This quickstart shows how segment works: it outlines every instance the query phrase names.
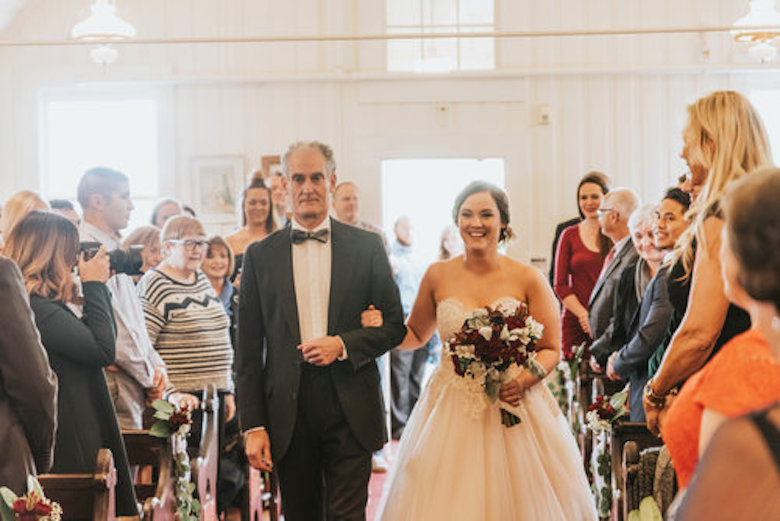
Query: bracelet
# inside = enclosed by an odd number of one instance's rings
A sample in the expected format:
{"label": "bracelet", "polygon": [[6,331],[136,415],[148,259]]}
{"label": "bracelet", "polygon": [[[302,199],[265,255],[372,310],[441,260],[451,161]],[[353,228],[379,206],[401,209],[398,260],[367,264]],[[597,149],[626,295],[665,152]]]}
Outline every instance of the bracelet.
{"label": "bracelet", "polygon": [[527,368],[531,374],[541,380],[545,378],[549,373],[543,365],[534,358],[529,359],[527,364]]}
{"label": "bracelet", "polygon": [[652,380],[649,380],[645,386],[644,391],[644,396],[650,404],[658,408],[663,408],[665,404],[666,400],[666,395],[659,395],[654,392],[652,388]]}

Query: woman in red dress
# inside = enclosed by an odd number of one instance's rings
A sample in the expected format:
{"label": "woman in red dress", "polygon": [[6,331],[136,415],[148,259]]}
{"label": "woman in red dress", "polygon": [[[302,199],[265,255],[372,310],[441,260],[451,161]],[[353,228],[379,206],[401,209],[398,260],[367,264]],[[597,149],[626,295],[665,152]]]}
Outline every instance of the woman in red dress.
{"label": "woman in red dress", "polygon": [[597,211],[608,188],[602,177],[596,176],[584,176],[580,182],[578,188],[578,206],[585,219],[580,222],[565,229],[559,238],[555,261],[554,290],[564,307],[562,326],[562,348],[564,356],[582,342],[590,343],[591,335],[588,323],[588,302],[593,288],[601,271],[605,257],[611,246],[610,240],[602,234],[599,225]]}

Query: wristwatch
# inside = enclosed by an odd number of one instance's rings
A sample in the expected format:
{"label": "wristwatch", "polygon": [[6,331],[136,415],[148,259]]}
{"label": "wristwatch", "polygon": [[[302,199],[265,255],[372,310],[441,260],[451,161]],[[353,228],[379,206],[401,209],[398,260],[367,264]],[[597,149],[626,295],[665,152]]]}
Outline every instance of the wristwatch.
{"label": "wristwatch", "polygon": [[649,380],[644,388],[644,396],[648,402],[657,408],[663,408],[665,404],[667,394],[659,395],[654,392],[652,388],[652,380]]}

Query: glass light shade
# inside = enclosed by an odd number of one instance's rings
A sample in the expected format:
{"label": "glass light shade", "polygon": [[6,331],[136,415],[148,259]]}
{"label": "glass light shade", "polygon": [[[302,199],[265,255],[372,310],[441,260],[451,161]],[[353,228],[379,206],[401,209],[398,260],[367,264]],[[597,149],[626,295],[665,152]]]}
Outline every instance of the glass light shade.
{"label": "glass light shade", "polygon": [[777,48],[769,43],[764,42],[760,42],[753,45],[749,48],[749,54],[754,58],[764,63],[771,61],[776,57],[777,53]]}
{"label": "glass light shade", "polygon": [[[780,15],[774,9],[775,0],[751,0],[749,4],[749,12],[734,23],[734,28],[731,32],[732,37],[739,42],[768,42],[780,36]],[[759,29],[740,30],[740,27],[759,27]]]}
{"label": "glass light shade", "polygon": [[97,0],[91,7],[92,14],[86,19],[78,23],[72,28],[71,33],[72,38],[89,40],[98,39],[105,39],[120,40],[134,37],[136,33],[135,28],[129,23],[123,20],[116,15],[116,10],[114,5],[108,3],[108,0]]}
{"label": "glass light shade", "polygon": [[93,61],[100,65],[107,65],[113,63],[118,58],[118,51],[109,45],[99,45],[90,51],[90,55]]}

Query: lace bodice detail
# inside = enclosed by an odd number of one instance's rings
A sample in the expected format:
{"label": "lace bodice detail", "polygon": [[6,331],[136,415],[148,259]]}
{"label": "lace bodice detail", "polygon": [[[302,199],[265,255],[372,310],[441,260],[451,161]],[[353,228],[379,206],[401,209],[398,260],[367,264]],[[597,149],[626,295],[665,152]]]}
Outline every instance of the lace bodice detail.
{"label": "lace bodice detail", "polygon": [[[451,386],[451,391],[460,395],[465,399],[464,406],[473,417],[478,417],[485,409],[491,405],[483,390],[481,382],[469,377],[461,377],[455,373],[452,358],[443,351],[440,363],[432,377],[431,384],[431,392],[435,394],[441,393]],[[462,302],[452,296],[439,302],[436,309],[438,327],[443,345],[442,349],[446,351],[446,343],[463,324],[465,320],[474,309],[467,309]],[[513,312],[524,303],[516,298],[507,296],[496,300],[488,306],[509,313]]]}

